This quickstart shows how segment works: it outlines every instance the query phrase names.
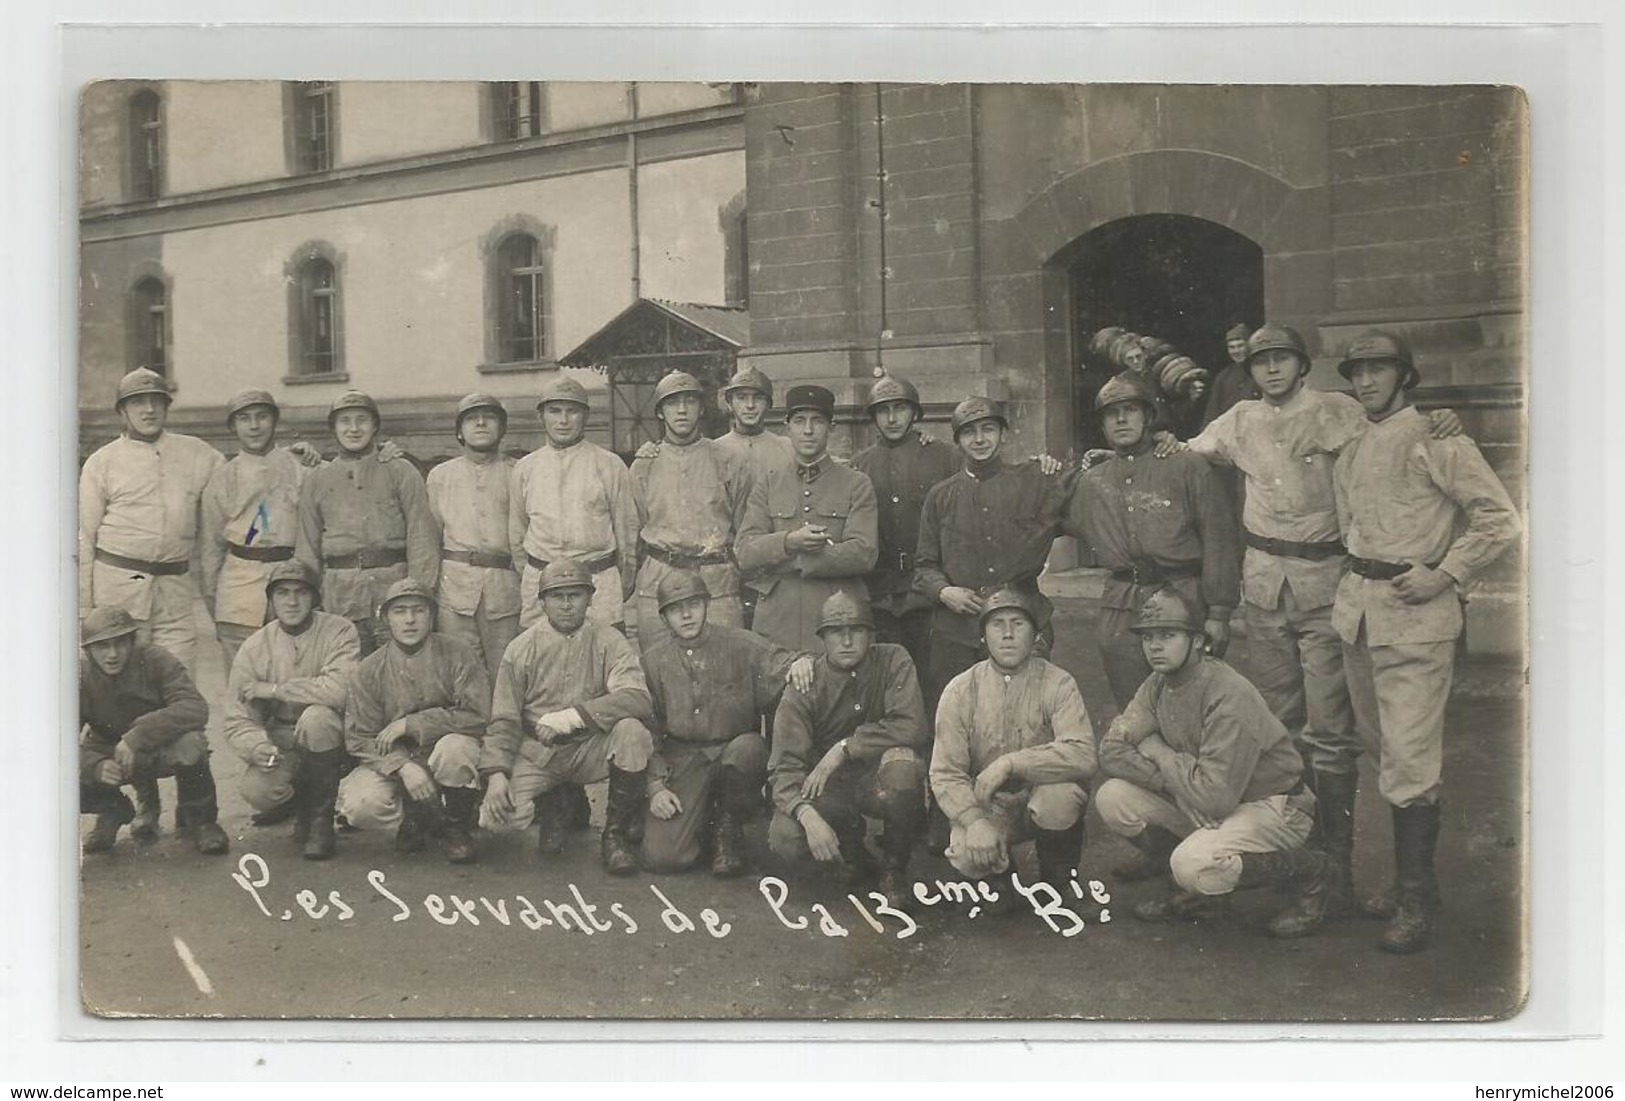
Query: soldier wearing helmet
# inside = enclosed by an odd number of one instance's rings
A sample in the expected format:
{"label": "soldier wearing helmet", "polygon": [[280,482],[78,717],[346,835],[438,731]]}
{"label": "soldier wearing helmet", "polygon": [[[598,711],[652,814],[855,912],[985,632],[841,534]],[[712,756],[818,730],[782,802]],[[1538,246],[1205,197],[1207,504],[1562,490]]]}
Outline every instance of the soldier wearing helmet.
{"label": "soldier wearing helmet", "polygon": [[485,665],[489,679],[493,679],[505,648],[520,631],[521,585],[509,542],[510,482],[516,461],[500,452],[508,417],[501,400],[487,393],[471,393],[460,400],[454,414],[454,430],[462,454],[432,468],[426,480],[427,498],[441,535],[437,630],[468,645]]}
{"label": "soldier wearing helmet", "polygon": [[1131,842],[1147,861],[1169,870],[1178,889],[1170,896],[1138,903],[1132,912],[1143,921],[1165,921],[1211,914],[1233,889],[1270,885],[1289,888],[1297,893],[1293,904],[1271,921],[1268,932],[1277,937],[1305,936],[1319,928],[1336,881],[1335,863],[1325,854],[1305,847],[1313,826],[1314,795],[1302,780],[1300,760],[1287,732],[1252,684],[1221,660],[1204,652],[1204,614],[1182,591],[1164,587],[1146,598],[1133,623],[1152,671],[1099,744],[1100,767],[1109,778],[1096,793],[1096,808],[1108,829]]}
{"label": "soldier wearing helmet", "polygon": [[334,801],[345,762],[344,717],[347,685],[361,657],[356,627],[348,618],[321,610],[321,578],[298,558],[274,564],[264,586],[272,619],[241,644],[228,676],[222,731],[230,748],[246,763],[239,785],[244,800],[259,813],[255,822],[271,824],[292,814],[297,818],[294,839],[306,859],[325,860],[334,852]]}
{"label": "soldier wearing helmet", "polygon": [[[88,610],[80,629],[82,653],[79,674],[80,742],[79,746],[80,812],[97,816],[83,846],[86,852],[111,850],[121,826],[135,818],[135,812],[120,786],[144,782],[155,786],[158,777],[175,776],[177,792],[176,831],[189,835],[197,852],[212,855],[226,852],[230,843],[217,823],[218,808],[205,731],[209,710],[184,666],[166,650],[138,640],[139,624],[123,609],[115,606]],[[151,840],[158,834],[155,818],[141,840]]]}
{"label": "soldier wearing helmet", "polygon": [[771,469],[754,483],[735,545],[739,567],[761,592],[752,628],[786,649],[817,650],[817,625],[822,605],[830,594],[842,590],[866,598],[866,578],[876,562],[878,515],[873,484],[865,474],[831,457],[827,444],[836,406],[833,393],[820,385],[791,387],[786,402],[786,421],[795,456],[792,464]]}
{"label": "soldier wearing helmet", "polygon": [[[768,429],[767,416],[774,402],[774,387],[767,375],[752,365],[736,371],[720,392],[730,417],[730,430],[715,441],[723,452],[734,455],[744,464],[753,482],[763,480],[770,469],[791,466],[794,461],[794,451],[787,437]],[[742,622],[747,629],[752,626],[756,603],[761,593],[761,583],[746,578],[741,584]]]}
{"label": "soldier wearing helmet", "polygon": [[1078,537],[1096,565],[1107,569],[1097,641],[1113,699],[1123,708],[1150,671],[1140,645],[1130,629],[1139,608],[1152,591],[1167,584],[1209,608],[1205,627],[1213,653],[1221,657],[1228,640],[1228,620],[1238,600],[1239,540],[1230,500],[1206,462],[1186,452],[1155,460],[1151,429],[1156,407],[1155,391],[1146,379],[1126,371],[1103,386],[1095,404],[1113,454],[1092,466],[1079,478],[1068,509],[1067,530]]}
{"label": "soldier wearing helmet", "polygon": [[346,745],[358,764],[340,783],[336,810],[356,829],[395,829],[395,851],[406,854],[422,851],[429,836],[437,837],[450,863],[472,863],[477,857],[471,836],[480,797],[478,768],[481,739],[490,714],[491,684],[479,655],[462,640],[433,632],[434,595],[412,577],[391,584],[379,609],[390,633],[390,642],[363,660],[350,681],[346,704]]}
{"label": "soldier wearing helmet", "polygon": [[409,575],[431,590],[438,579],[440,537],[421,474],[411,462],[378,462],[376,437],[382,422],[378,408],[370,395],[350,389],[333,401],[327,420],[340,448],[336,460],[311,472],[301,487],[296,556],[321,577],[325,609],[349,619],[356,625],[363,656],[387,641],[387,633],[376,611],[385,591],[393,582]]}
{"label": "soldier wearing helmet", "polygon": [[189,569],[200,531],[200,504],[208,482],[225,458],[199,438],[166,431],[171,396],[167,382],[156,372],[143,368],[129,372],[119,383],[115,406],[124,427],[123,435],[95,451],[84,464],[79,483],[79,600],[82,613],[94,607],[120,607],[136,621],[140,639],[165,648],[191,670],[195,665],[196,649],[193,602],[198,592]]}
{"label": "soldier wearing helmet", "polygon": [[537,579],[543,616],[513,641],[499,666],[490,719],[478,762],[486,787],[479,823],[489,830],[520,830],[537,821],[540,851],[549,855],[563,850],[566,808],[561,799],[561,785],[609,782],[600,860],[611,875],[634,875],[640,864],[633,839],[642,823],[647,797],[648,766],[653,749],[651,696],[632,644],[618,631],[588,614],[597,596],[593,572],[587,564],[566,558],[549,563]]}
{"label": "soldier wearing helmet", "polygon": [[595,593],[589,615],[606,626],[624,626],[624,604],[635,588],[639,523],[635,494],[626,464],[615,454],[584,438],[590,401],[586,389],[573,378],[561,375],[544,382],[536,404],[546,437],[544,445],[515,463],[510,489],[509,542],[515,565],[521,572],[521,629],[534,625],[543,615],[538,596],[538,579],[549,562],[571,558],[586,565],[591,572]]}
{"label": "soldier wearing helmet", "polygon": [[961,875],[988,879],[1012,868],[1011,847],[1029,839],[1034,842],[1041,878],[1063,894],[1081,857],[1087,791],[1097,763],[1092,725],[1073,675],[1037,655],[1038,617],[1031,596],[1008,587],[989,594],[980,621],[988,657],[953,679],[944,690],[937,712],[930,771],[931,794],[952,825],[945,856]]}
{"label": "soldier wearing helmet", "polygon": [[1206,427],[1240,401],[1260,399],[1261,395],[1247,368],[1249,347],[1248,341],[1253,329],[1242,323],[1230,327],[1224,335],[1227,363],[1214,374],[1202,416],[1201,427]]}
{"label": "soldier wearing helmet", "polygon": [[975,395],[958,403],[950,418],[961,466],[954,474],[929,489],[922,507],[915,561],[914,589],[932,603],[929,655],[924,672],[927,705],[932,708],[948,682],[983,658],[979,621],[985,595],[997,588],[1012,587],[1032,597],[1045,647],[1053,640],[1049,601],[1038,592],[1037,582],[1057,534],[1076,473],[1045,456],[1007,464],[1004,448],[1010,426],[1003,403]]}
{"label": "soldier wearing helmet", "polygon": [[1333,468],[1333,489],[1349,565],[1336,590],[1330,621],[1343,642],[1343,660],[1358,727],[1377,766],[1378,788],[1392,813],[1395,869],[1394,893],[1365,905],[1369,912],[1391,916],[1379,947],[1400,954],[1422,951],[1431,942],[1439,901],[1434,863],[1440,824],[1441,771],[1445,708],[1452,680],[1456,641],[1463,628],[1462,596],[1477,576],[1518,539],[1522,525],[1513,501],[1474,443],[1464,436],[1439,439],[1409,399],[1421,377],[1407,344],[1396,335],[1374,329],[1354,338],[1339,367],[1366,416],[1361,429],[1342,449]]}
{"label": "soldier wearing helmet", "polygon": [[959,452],[916,427],[923,414],[917,389],[905,379],[884,374],[871,389],[866,408],[877,434],[876,442],[853,457],[853,466],[871,479],[877,498],[879,547],[875,569],[869,574],[868,585],[879,640],[904,645],[919,668],[923,668],[928,658],[932,603],[912,587],[921,513],[927,491],[959,469]]}
{"label": "soldier wearing helmet", "polygon": [[776,710],[768,769],[776,812],[769,828],[770,847],[784,859],[844,863],[853,888],[873,882],[874,862],[865,839],[865,816],[884,822],[878,889],[895,908],[905,905],[911,896],[906,876],[908,858],[924,822],[925,750],[928,740],[923,703],[913,663],[902,646],[874,642],[874,620],[866,601],[838,591],[824,600],[817,626],[824,654],[814,662],[809,689],[786,688]]}
{"label": "soldier wearing helmet", "polygon": [[752,486],[747,461],[703,435],[706,394],[698,378],[677,370],[660,378],[655,391],[655,413],[663,428],[662,446],[653,456],[638,456],[629,467],[641,524],[640,553],[636,592],[639,646],[644,649],[668,634],[657,595],[662,581],[676,571],[699,571],[710,594],[709,616],[716,625],[743,626],[739,571],[732,552]]}
{"label": "soldier wearing helmet", "polygon": [[788,679],[803,689],[810,687],[812,658],[776,646],[742,627],[712,622],[707,614],[713,602],[703,577],[695,570],[672,569],[661,578],[656,596],[667,630],[665,638],[643,647],[641,661],[652,699],[657,740],[649,771],[650,798],[641,851],[642,867],[655,872],[685,871],[699,860],[709,831],[712,874],[720,878],[744,873],[743,826],[760,808],[769,747],[760,730],[763,719],[771,716]]}

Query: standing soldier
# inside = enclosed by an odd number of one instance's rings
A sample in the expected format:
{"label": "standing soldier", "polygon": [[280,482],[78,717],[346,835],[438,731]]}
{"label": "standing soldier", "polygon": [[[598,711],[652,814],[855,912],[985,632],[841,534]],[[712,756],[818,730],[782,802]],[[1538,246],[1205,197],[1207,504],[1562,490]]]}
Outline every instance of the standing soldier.
{"label": "standing soldier", "polygon": [[880,437],[875,444],[855,455],[851,465],[869,477],[874,486],[878,509],[879,546],[876,567],[867,580],[879,641],[904,645],[919,668],[924,668],[929,654],[931,603],[912,588],[921,514],[927,492],[936,484],[952,476],[959,467],[958,451],[914,427],[923,414],[916,388],[906,380],[886,374],[871,388],[867,409]]}
{"label": "standing soldier", "polygon": [[702,435],[704,389],[694,376],[677,370],[660,379],[655,389],[655,413],[664,426],[662,445],[652,457],[637,457],[629,468],[641,523],[641,560],[637,577],[637,622],[640,649],[667,637],[657,593],[662,580],[676,571],[698,570],[710,595],[709,615],[716,625],[742,626],[739,571],[732,552],[736,534],[742,523],[751,485],[747,462]]}
{"label": "standing soldier", "polygon": [[1250,331],[1247,325],[1237,323],[1225,332],[1225,341],[1228,363],[1214,375],[1202,419],[1204,429],[1239,402],[1260,399],[1261,392],[1251,373],[1249,365],[1250,352],[1249,343]]}
{"label": "standing soldier", "polygon": [[[794,464],[794,450],[788,438],[766,429],[766,416],[773,404],[773,383],[763,372],[753,366],[737,370],[721,392],[729,409],[731,429],[716,441],[724,451],[733,453],[744,461],[753,483],[764,480],[768,471],[775,467],[788,467]],[[759,582],[746,579],[741,586],[742,624],[748,629],[752,626],[756,603],[760,595]]]}
{"label": "standing soldier", "polygon": [[377,613],[378,605],[390,583],[409,575],[431,590],[439,574],[439,535],[421,475],[409,461],[378,463],[376,438],[382,422],[377,405],[369,395],[352,389],[340,395],[329,408],[328,423],[340,448],[336,460],[312,471],[301,486],[296,556],[321,579],[321,591],[328,610],[348,618],[356,627],[363,656],[388,639]]}
{"label": "standing soldier", "polygon": [[306,859],[323,860],[334,854],[334,803],[344,763],[344,711],[347,685],[361,653],[356,628],[348,618],[316,610],[321,598],[319,577],[298,558],[273,566],[265,590],[274,619],[242,643],[229,675],[222,731],[230,747],[246,762],[239,791],[264,822],[280,820],[279,811],[291,804],[297,814],[295,838]]}
{"label": "standing soldier", "polygon": [[346,741],[350,754],[360,762],[340,784],[337,809],[356,828],[396,829],[395,850],[404,854],[422,851],[427,835],[438,835],[450,863],[473,863],[477,855],[469,834],[478,808],[480,743],[490,712],[491,685],[477,652],[457,638],[431,632],[435,610],[432,595],[414,579],[408,577],[391,585],[380,608],[392,640],[363,660],[349,684],[345,715]]}
{"label": "standing soldier", "polygon": [[823,386],[793,386],[788,395],[786,417],[796,458],[792,464],[772,469],[754,484],[735,550],[741,570],[755,577],[761,594],[752,629],[785,648],[809,652],[817,650],[818,623],[824,601],[835,591],[846,591],[861,599],[866,595],[865,578],[876,563],[877,509],[873,486],[866,475],[834,460],[826,450],[834,412],[834,395]]}
{"label": "standing soldier", "polygon": [[1410,392],[1421,379],[1406,343],[1392,334],[1372,329],[1354,340],[1339,368],[1367,415],[1365,429],[1344,447],[1334,466],[1334,489],[1350,567],[1338,587],[1331,619],[1344,644],[1344,664],[1360,733],[1377,766],[1379,790],[1392,809],[1395,865],[1395,900],[1374,903],[1373,910],[1392,912],[1379,947],[1394,953],[1413,953],[1429,946],[1439,902],[1435,870],[1445,710],[1452,680],[1456,641],[1463,627],[1462,593],[1475,577],[1517,539],[1522,526],[1511,499],[1474,444],[1465,437],[1433,439],[1428,421],[1410,403]]}
{"label": "standing soldier", "polygon": [[1189,602],[1208,608],[1203,630],[1212,654],[1221,658],[1229,641],[1229,619],[1239,599],[1239,538],[1229,496],[1220,489],[1215,473],[1203,459],[1184,451],[1156,461],[1151,430],[1156,411],[1154,392],[1143,378],[1125,371],[1102,388],[1096,404],[1112,454],[1079,477],[1068,511],[1068,528],[1091,549],[1096,564],[1110,571],[1102,595],[1098,645],[1109,686],[1118,709],[1125,708],[1151,670],[1131,624],[1148,595],[1162,586],[1173,587]]}
{"label": "standing soldier", "polygon": [[546,855],[563,850],[566,807],[560,797],[560,785],[609,781],[608,802],[601,842],[601,860],[611,875],[629,875],[638,871],[638,855],[631,839],[641,825],[647,797],[647,770],[654,743],[646,724],[652,718],[649,690],[631,644],[615,629],[588,617],[597,587],[588,566],[569,557],[550,562],[540,575],[539,588],[543,617],[516,638],[503,657],[493,696],[490,723],[481,749],[479,769],[487,784],[479,821],[488,830],[518,830],[539,822],[539,849]]}
{"label": "standing soldier", "polygon": [[200,503],[211,476],[225,462],[222,455],[202,440],[164,430],[172,397],[162,376],[142,367],[125,375],[119,383],[115,408],[125,428],[122,435],[90,455],[81,472],[79,490],[79,602],[82,616],[97,607],[122,607],[137,624],[139,639],[165,648],[190,670],[196,667],[196,635],[193,606],[196,590],[187,578],[200,531]]}
{"label": "standing soldier", "polygon": [[[120,826],[132,820],[135,811],[119,786],[174,775],[177,786],[176,829],[190,834],[197,852],[211,855],[227,852],[229,841],[217,823],[218,806],[205,731],[209,710],[183,665],[165,649],[137,641],[138,624],[121,607],[93,609],[81,623],[80,708],[80,778],[81,812],[98,815],[84,846],[86,852],[112,849]],[[156,834],[156,820],[140,839],[151,840]]]}
{"label": "standing soldier", "polygon": [[826,599],[817,625],[824,655],[814,663],[810,690],[787,689],[777,707],[768,769],[776,813],[770,825],[769,840],[773,851],[789,861],[811,857],[821,863],[844,862],[854,882],[866,880],[873,868],[866,841],[865,815],[883,822],[881,875],[877,887],[891,905],[900,907],[911,897],[905,875],[910,853],[924,820],[925,763],[921,755],[929,739],[914,663],[901,646],[874,642],[874,620],[865,602],[839,590]]}
{"label": "standing soldier", "polygon": [[429,505],[441,531],[438,631],[468,644],[484,664],[491,681],[507,646],[520,631],[520,582],[508,538],[510,481],[515,462],[499,452],[508,421],[502,402],[489,394],[475,393],[464,397],[457,405],[455,431],[463,454],[431,469],[425,484]]}
{"label": "standing soldier", "polygon": [[963,467],[928,491],[920,519],[914,587],[931,601],[930,654],[924,677],[927,703],[932,712],[946,683],[981,660],[980,620],[985,595],[1008,586],[1029,596],[1046,647],[1053,639],[1050,602],[1038,590],[1038,581],[1059,528],[1070,488],[1071,476],[1053,477],[1035,459],[1007,465],[1001,453],[1010,424],[1000,404],[980,396],[961,401],[952,414],[952,428]]}
{"label": "standing soldier", "polygon": [[742,838],[744,824],[760,806],[769,748],[760,731],[761,721],[775,709],[788,677],[804,689],[811,686],[811,660],[774,645],[753,632],[708,620],[712,601],[703,578],[692,570],[671,570],[662,577],[656,595],[668,634],[659,642],[643,648],[642,663],[652,698],[657,738],[655,759],[650,764],[650,801],[642,845],[642,867],[657,872],[685,871],[699,859],[709,824],[713,876],[735,877],[745,871]]}
{"label": "standing soldier", "polygon": [[1033,838],[1042,879],[1062,892],[1081,858],[1088,787],[1097,763],[1093,729],[1074,677],[1036,654],[1038,619],[1030,595],[1003,588],[988,596],[981,621],[988,658],[950,681],[938,707],[930,771],[932,794],[952,825],[946,857],[959,873],[982,880],[1008,870],[1010,846]]}
{"label": "standing soldier", "polygon": [[586,390],[573,379],[558,376],[544,384],[537,406],[546,436],[546,444],[514,464],[510,495],[509,544],[515,567],[521,571],[521,629],[537,624],[543,613],[537,593],[539,576],[549,563],[571,558],[585,564],[595,589],[589,612],[596,622],[619,628],[624,624],[623,604],[635,589],[638,509],[627,467],[618,456],[584,439],[589,402]]}

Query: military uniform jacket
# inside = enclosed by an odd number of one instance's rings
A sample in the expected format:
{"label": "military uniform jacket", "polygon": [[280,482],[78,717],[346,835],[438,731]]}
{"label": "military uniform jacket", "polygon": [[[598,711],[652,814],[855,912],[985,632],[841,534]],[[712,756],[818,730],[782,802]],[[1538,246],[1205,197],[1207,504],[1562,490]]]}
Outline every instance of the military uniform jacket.
{"label": "military uniform jacket", "polygon": [[215,622],[258,629],[267,619],[266,579],[275,563],[247,559],[228,553],[231,546],[254,549],[285,548],[290,554],[297,541],[299,491],[306,472],[299,460],[285,448],[275,447],[262,456],[243,452],[219,467],[210,478],[202,498],[201,559],[201,592],[213,599]]}
{"label": "military uniform jacket", "polygon": [[[459,640],[431,633],[416,653],[408,653],[393,641],[362,660],[349,684],[345,715],[346,744],[350,753],[383,775],[393,775],[409,760],[425,763],[437,740],[450,733],[482,738],[489,718],[491,687],[484,663],[478,659],[470,646]],[[383,757],[376,752],[375,738],[384,728],[403,718],[407,736]]]}
{"label": "military uniform jacket", "polygon": [[[764,479],[754,483],[735,551],[741,569],[763,594],[755,614],[753,629],[783,646],[810,652],[820,651],[815,628],[825,599],[840,588],[861,599],[866,596],[865,578],[876,563],[878,518],[874,490],[868,476],[825,455],[816,464],[771,470]],[[813,552],[793,554],[786,549],[786,533],[808,524],[824,524],[833,543]]]}
{"label": "military uniform jacket", "polygon": [[[276,619],[251,635],[239,649],[228,676],[222,728],[228,744],[244,760],[250,759],[257,745],[279,741],[270,731],[276,730],[284,747],[292,744],[293,728],[306,708],[318,704],[339,713],[345,708],[347,685],[359,661],[360,645],[356,628],[346,617],[316,610],[308,627],[297,635],[290,635]],[[277,685],[275,700],[247,700],[243,696],[257,681]]]}
{"label": "military uniform jacket", "polygon": [[108,758],[121,739],[137,754],[155,753],[188,732],[204,730],[210,710],[183,665],[160,646],[138,643],[117,677],[110,678],[86,656],[80,659],[79,721],[90,728],[80,747],[81,779],[95,781],[94,770],[99,762]]}
{"label": "military uniform jacket", "polygon": [[879,542],[876,567],[867,580],[872,603],[896,615],[930,606],[923,594],[913,592],[913,579],[921,516],[926,495],[935,484],[952,476],[960,468],[958,449],[916,430],[896,444],[883,439],[854,456],[851,464],[870,478],[877,498]]}
{"label": "military uniform jacket", "polygon": [[[747,461],[712,440],[701,438],[684,446],[665,440],[654,458],[636,458],[629,468],[644,542],[669,554],[685,556],[722,556],[723,560],[697,567],[713,598],[739,593],[739,571],[731,557],[737,531],[743,521],[752,481]],[[661,582],[674,568],[655,557],[645,557],[639,569],[636,594],[653,599]]]}

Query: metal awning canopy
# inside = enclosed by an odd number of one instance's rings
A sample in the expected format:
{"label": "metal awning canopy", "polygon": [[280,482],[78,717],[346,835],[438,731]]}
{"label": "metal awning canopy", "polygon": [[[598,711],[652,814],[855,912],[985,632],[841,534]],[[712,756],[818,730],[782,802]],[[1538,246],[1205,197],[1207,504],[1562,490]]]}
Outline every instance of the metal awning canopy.
{"label": "metal awning canopy", "polygon": [[634,302],[558,361],[566,367],[607,369],[618,362],[645,357],[668,357],[689,353],[725,350],[732,353],[749,344],[750,324],[746,308],[645,298]]}

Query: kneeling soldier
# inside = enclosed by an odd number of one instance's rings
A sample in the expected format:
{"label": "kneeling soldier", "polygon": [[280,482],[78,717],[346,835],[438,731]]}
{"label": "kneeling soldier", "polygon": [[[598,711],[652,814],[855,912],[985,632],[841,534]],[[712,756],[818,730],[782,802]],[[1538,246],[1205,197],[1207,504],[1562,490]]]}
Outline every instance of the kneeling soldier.
{"label": "kneeling soldier", "polygon": [[1197,916],[1237,888],[1286,883],[1298,890],[1296,903],[1269,923],[1271,936],[1292,937],[1310,934],[1320,927],[1337,880],[1336,865],[1328,855],[1304,847],[1313,825],[1314,797],[1302,780],[1302,762],[1284,726],[1272,713],[1255,687],[1227,664],[1204,653],[1203,618],[1176,589],[1162,589],[1146,599],[1133,626],[1153,671],[1106,734],[1099,749],[1101,769],[1112,777],[1098,791],[1095,805],[1108,828],[1133,842],[1151,860],[1167,860],[1179,890],[1169,898],[1140,904],[1133,913],[1148,922]]}
{"label": "kneeling soldier", "polygon": [[1011,845],[1034,839],[1041,877],[1061,892],[1081,857],[1087,789],[1097,764],[1093,728],[1073,676],[1035,654],[1039,615],[1030,596],[1010,588],[991,593],[981,615],[982,633],[989,657],[948,682],[938,709],[930,775],[932,793],[952,825],[946,856],[959,873],[981,879],[1007,871]]}
{"label": "kneeling soldier", "polygon": [[[88,659],[80,666],[80,812],[98,815],[84,846],[86,852],[112,849],[120,827],[135,817],[134,807],[120,788],[124,784],[155,783],[158,777],[174,775],[177,785],[176,828],[190,833],[197,852],[214,855],[228,851],[229,841],[217,823],[217,802],[205,731],[209,710],[183,665],[165,649],[137,641],[138,623],[117,606],[91,610],[81,624],[81,644]],[[157,822],[153,820],[146,839],[156,834]]]}
{"label": "kneeling soldier", "polygon": [[325,860],[334,854],[334,802],[345,763],[343,714],[347,682],[355,669],[361,647],[356,628],[349,619],[317,610],[321,593],[315,572],[299,559],[278,563],[269,574],[266,589],[274,619],[242,643],[229,674],[223,728],[228,744],[247,764],[239,785],[242,796],[265,819],[291,803],[297,812],[295,838],[306,859]]}
{"label": "kneeling soldier", "polygon": [[712,873],[720,878],[741,875],[746,868],[742,850],[744,822],[760,807],[769,747],[759,730],[762,717],[773,712],[788,677],[804,688],[812,685],[812,660],[776,646],[749,630],[709,621],[711,594],[699,572],[673,569],[662,577],[657,590],[658,609],[670,634],[644,652],[642,661],[661,738],[651,771],[649,812],[642,847],[642,865],[651,871],[672,872],[691,868],[701,856],[703,830],[710,821]]}
{"label": "kneeling soldier", "polygon": [[920,753],[929,740],[915,667],[903,646],[874,642],[874,622],[868,604],[839,591],[825,599],[817,629],[825,652],[814,664],[811,690],[786,689],[776,711],[769,769],[776,811],[768,839],[775,853],[790,860],[811,855],[818,862],[844,861],[856,881],[866,878],[872,867],[865,841],[865,815],[883,821],[882,866],[878,887],[892,905],[900,905],[910,897],[904,876],[911,849],[923,822],[925,766]]}
{"label": "kneeling soldier", "polygon": [[561,557],[540,570],[539,593],[543,617],[510,644],[499,667],[489,723],[478,766],[487,786],[479,822],[489,830],[518,830],[538,820],[542,853],[562,851],[565,825],[560,785],[610,781],[601,855],[606,871],[619,876],[637,872],[639,858],[631,840],[642,825],[648,766],[653,747],[650,696],[639,662],[628,640],[615,628],[588,618],[588,607],[594,596],[593,576],[585,564]]}
{"label": "kneeling soldier", "polygon": [[427,834],[439,835],[450,863],[472,863],[477,857],[470,835],[479,798],[479,743],[489,716],[490,682],[480,657],[467,642],[431,632],[435,605],[426,587],[409,577],[389,586],[379,610],[390,634],[390,643],[363,660],[349,686],[345,716],[347,748],[361,763],[341,783],[337,808],[355,828],[397,828],[395,849],[406,854],[423,850]]}

